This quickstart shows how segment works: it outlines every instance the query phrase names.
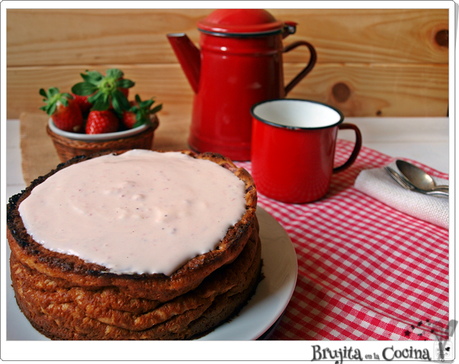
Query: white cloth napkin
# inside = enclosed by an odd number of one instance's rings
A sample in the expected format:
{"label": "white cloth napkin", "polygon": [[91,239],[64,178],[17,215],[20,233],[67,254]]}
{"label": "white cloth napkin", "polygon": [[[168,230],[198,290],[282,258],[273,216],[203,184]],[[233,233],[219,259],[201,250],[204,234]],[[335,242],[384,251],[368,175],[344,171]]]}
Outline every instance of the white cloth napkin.
{"label": "white cloth napkin", "polygon": [[[355,182],[354,187],[360,191],[400,211],[422,220],[432,223],[443,228],[448,229],[449,225],[449,199],[430,196],[404,189],[396,183],[383,167],[374,169],[363,170],[358,176]],[[437,185],[449,185],[449,181],[444,179],[433,177]],[[398,172],[395,161],[388,166]]]}

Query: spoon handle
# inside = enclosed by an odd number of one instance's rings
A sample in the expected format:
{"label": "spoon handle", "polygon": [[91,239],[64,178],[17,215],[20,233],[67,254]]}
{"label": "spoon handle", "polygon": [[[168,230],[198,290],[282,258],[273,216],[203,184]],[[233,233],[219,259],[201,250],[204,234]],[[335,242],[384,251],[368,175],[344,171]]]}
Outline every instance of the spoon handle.
{"label": "spoon handle", "polygon": [[436,190],[432,190],[434,191],[425,192],[425,194],[437,197],[448,198],[449,198],[449,193],[448,191]]}
{"label": "spoon handle", "polygon": [[441,191],[450,193],[449,192],[449,186],[447,185],[438,185],[433,188],[434,191]]}

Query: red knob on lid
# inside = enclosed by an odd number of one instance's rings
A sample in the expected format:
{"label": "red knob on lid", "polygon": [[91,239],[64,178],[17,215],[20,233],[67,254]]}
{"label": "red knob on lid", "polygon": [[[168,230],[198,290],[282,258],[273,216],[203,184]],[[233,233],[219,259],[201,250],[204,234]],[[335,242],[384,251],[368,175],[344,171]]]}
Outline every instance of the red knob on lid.
{"label": "red knob on lid", "polygon": [[205,32],[229,34],[249,34],[270,33],[279,31],[283,29],[284,23],[275,19],[268,11],[261,9],[222,9],[214,11],[205,19],[198,21],[198,29]]}

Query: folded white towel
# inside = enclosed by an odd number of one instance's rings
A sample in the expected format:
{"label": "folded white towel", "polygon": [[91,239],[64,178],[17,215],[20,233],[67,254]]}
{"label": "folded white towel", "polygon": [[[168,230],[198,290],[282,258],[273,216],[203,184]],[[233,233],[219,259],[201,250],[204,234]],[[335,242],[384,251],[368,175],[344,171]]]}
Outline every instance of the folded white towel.
{"label": "folded white towel", "polygon": [[[443,228],[448,229],[449,225],[449,199],[436,197],[423,194],[404,189],[394,181],[384,168],[377,168],[375,169],[363,170],[356,179],[354,187],[364,193],[400,211],[422,220],[432,223]],[[449,181],[444,179],[433,177],[437,185],[449,185]],[[388,166],[399,172],[394,162]]]}

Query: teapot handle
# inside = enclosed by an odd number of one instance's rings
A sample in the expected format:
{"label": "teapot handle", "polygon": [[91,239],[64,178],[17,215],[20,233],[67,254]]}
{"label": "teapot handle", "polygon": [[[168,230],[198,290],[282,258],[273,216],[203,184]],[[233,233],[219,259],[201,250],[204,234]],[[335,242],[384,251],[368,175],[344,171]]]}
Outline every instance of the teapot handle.
{"label": "teapot handle", "polygon": [[296,41],[291,44],[284,47],[283,52],[286,53],[302,45],[308,47],[311,56],[309,62],[305,68],[294,78],[290,82],[285,88],[285,96],[312,70],[316,63],[317,59],[317,55],[314,47],[309,43],[305,41]]}

